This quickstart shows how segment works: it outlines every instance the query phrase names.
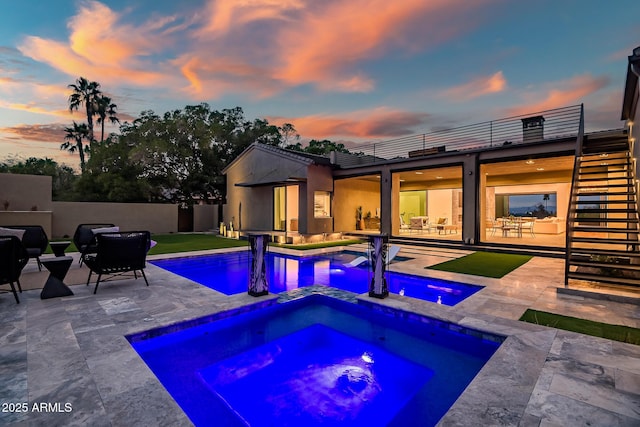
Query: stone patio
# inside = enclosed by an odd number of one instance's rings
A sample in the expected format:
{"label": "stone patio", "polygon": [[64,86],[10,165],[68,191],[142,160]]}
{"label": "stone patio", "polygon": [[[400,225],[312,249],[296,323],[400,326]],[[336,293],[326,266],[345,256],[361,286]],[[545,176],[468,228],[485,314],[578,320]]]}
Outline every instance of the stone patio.
{"label": "stone patio", "polygon": [[[397,295],[374,302],[417,312],[472,328],[507,336],[506,340],[440,422],[442,426],[497,425],[545,426],[640,426],[640,347],[516,321],[529,308],[640,328],[640,306],[568,295],[557,295],[556,288],[563,285],[564,260],[536,257],[500,280],[429,270],[424,267],[463,255],[468,251],[411,247],[405,246],[400,254],[413,259],[392,263],[391,270],[481,285],[484,289],[454,307],[444,306]],[[72,285],[74,296],[40,300],[40,290],[23,291],[19,306],[10,294],[0,294],[0,381],[2,385],[0,425],[32,426],[71,425],[112,426],[191,425],[190,421],[128,343],[123,335],[253,303],[258,300],[245,294],[227,296],[148,264],[146,271],[151,286],[146,287],[143,280],[129,279],[106,283],[93,295],[93,286]],[[24,271],[24,277],[43,277],[33,261]]]}

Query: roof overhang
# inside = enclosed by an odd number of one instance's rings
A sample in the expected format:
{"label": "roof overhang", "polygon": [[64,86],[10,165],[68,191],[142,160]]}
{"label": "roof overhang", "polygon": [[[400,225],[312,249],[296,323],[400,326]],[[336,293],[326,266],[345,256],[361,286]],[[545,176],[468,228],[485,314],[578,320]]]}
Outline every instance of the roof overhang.
{"label": "roof overhang", "polygon": [[628,61],[629,59],[628,65],[623,100],[621,120],[632,120],[635,115],[638,101],[638,83],[640,72],[640,47],[638,47],[633,50],[633,55],[629,56]]}
{"label": "roof overhang", "polygon": [[254,181],[244,182],[234,184],[235,186],[240,187],[252,187],[269,186],[273,185],[274,186],[293,185],[307,182],[307,178],[294,177],[290,177],[283,179],[270,179],[265,177],[264,179],[259,179]]}

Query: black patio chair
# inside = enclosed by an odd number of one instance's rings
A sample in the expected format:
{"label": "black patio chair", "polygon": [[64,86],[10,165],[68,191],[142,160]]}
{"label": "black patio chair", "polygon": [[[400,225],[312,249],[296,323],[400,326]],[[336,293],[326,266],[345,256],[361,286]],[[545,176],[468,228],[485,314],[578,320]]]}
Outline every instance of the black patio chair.
{"label": "black patio chair", "polygon": [[40,271],[43,269],[40,261],[40,256],[44,254],[49,243],[49,240],[43,227],[39,225],[17,225],[15,226],[1,226],[4,228],[23,230],[25,231],[22,239],[22,243],[28,254],[29,258],[35,258]]}
{"label": "black patio chair", "polygon": [[16,283],[21,293],[22,291],[19,279],[22,270],[29,260],[29,256],[20,239],[16,236],[0,236],[0,285],[9,284],[17,304],[20,303],[18,295],[15,286]]}
{"label": "black patio chair", "polygon": [[100,223],[94,223],[92,224],[81,224],[77,226],[73,238],[73,242],[80,254],[79,263],[82,264],[84,256],[88,254],[95,253],[96,249],[96,242],[94,230],[116,227],[114,224]]}
{"label": "black patio chair", "polygon": [[88,254],[84,256],[84,263],[90,270],[87,282],[88,287],[93,272],[98,274],[94,294],[97,292],[98,287],[103,275],[108,275],[112,277],[121,275],[133,271],[135,279],[139,278],[135,272],[140,271],[144,279],[147,286],[149,286],[144,270],[146,266],[146,256],[150,246],[150,233],[147,231],[128,231],[130,232],[102,233],[96,235],[96,252],[93,254]]}

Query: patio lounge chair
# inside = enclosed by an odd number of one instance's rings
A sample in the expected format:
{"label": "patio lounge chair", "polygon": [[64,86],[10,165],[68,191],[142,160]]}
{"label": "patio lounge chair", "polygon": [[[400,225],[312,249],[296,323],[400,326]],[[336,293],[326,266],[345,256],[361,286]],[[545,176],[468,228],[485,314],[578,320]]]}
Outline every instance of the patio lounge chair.
{"label": "patio lounge chair", "polygon": [[88,254],[95,253],[96,247],[96,242],[95,237],[96,233],[112,231],[120,231],[116,229],[114,224],[100,224],[96,223],[94,224],[82,224],[78,225],[73,237],[73,242],[80,254],[79,263],[82,264],[84,256]]}
{"label": "patio lounge chair", "polygon": [[20,303],[18,295],[15,286],[17,284],[19,291],[22,292],[21,286],[19,280],[20,275],[29,258],[28,254],[26,250],[18,237],[13,235],[0,236],[0,285],[9,284],[17,304]]}
{"label": "patio lounge chair", "polygon": [[[354,267],[369,261],[368,257],[363,256],[359,256],[350,262],[343,265],[349,267]],[[396,256],[400,250],[400,247],[396,245],[390,245],[388,253],[388,257],[387,262],[391,262]]]}
{"label": "patio lounge chair", "polygon": [[18,231],[23,230],[24,232],[21,238],[22,244],[26,250],[29,258],[35,258],[37,262],[39,270],[41,271],[41,267],[40,256],[44,254],[49,243],[48,237],[42,226],[38,225],[21,225],[17,226],[3,226],[0,230],[0,235],[5,234],[14,234],[12,233],[3,233],[2,229],[16,230]]}
{"label": "patio lounge chair", "polygon": [[150,233],[147,231],[131,231],[126,232],[100,233],[96,235],[97,244],[95,253],[84,255],[84,263],[90,270],[87,282],[88,287],[93,272],[98,274],[94,294],[97,292],[98,287],[103,275],[118,276],[132,271],[136,280],[138,276],[135,271],[140,271],[144,279],[147,286],[149,286],[144,270],[146,266],[146,256],[150,246]]}

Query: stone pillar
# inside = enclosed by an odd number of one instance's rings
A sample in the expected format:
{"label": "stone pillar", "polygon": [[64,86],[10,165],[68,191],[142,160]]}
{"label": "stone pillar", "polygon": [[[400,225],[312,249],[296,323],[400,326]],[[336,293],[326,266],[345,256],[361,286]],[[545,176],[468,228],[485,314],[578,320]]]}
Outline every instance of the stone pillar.
{"label": "stone pillar", "polygon": [[379,235],[374,235],[369,237],[369,248],[370,264],[373,274],[369,288],[369,297],[382,298],[380,299],[387,297],[389,293],[388,286],[385,275],[386,271],[387,258],[388,238],[388,234],[381,234]]}
{"label": "stone pillar", "polygon": [[267,251],[270,234],[249,234],[248,236],[251,253],[251,267],[249,279],[248,291],[249,295],[256,296],[268,295],[268,288],[266,268],[265,257]]}

